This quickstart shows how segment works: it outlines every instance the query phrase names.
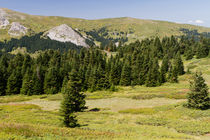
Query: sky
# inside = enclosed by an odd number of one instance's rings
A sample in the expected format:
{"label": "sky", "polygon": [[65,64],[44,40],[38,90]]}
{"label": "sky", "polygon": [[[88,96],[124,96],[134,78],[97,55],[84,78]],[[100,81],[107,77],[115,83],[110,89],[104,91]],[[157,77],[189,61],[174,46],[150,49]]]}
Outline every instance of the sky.
{"label": "sky", "polygon": [[72,17],[76,18],[95,19],[107,18],[122,17],[130,17],[142,19],[148,19],[169,21],[181,23],[193,24],[203,26],[210,27],[210,0],[0,0],[0,8],[6,8],[17,11],[34,15],[57,16]]}

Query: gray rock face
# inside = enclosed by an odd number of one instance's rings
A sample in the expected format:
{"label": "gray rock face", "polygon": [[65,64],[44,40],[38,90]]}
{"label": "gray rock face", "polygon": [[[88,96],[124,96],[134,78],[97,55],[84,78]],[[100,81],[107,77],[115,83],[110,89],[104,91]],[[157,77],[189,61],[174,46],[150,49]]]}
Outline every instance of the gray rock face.
{"label": "gray rock face", "polygon": [[65,24],[62,24],[62,25],[55,27],[50,30],[46,33],[46,37],[47,35],[50,39],[62,42],[70,42],[80,46],[86,47],[90,47],[89,46],[85,41],[85,38],[83,37],[72,29],[72,28]]}
{"label": "gray rock face", "polygon": [[4,10],[0,8],[0,29],[5,29],[7,25],[8,27],[9,23],[9,22],[7,18],[7,14]]}
{"label": "gray rock face", "polygon": [[27,32],[27,28],[22,25],[21,24],[17,22],[13,22],[11,25],[11,27],[8,32],[10,35],[15,36],[25,35]]}
{"label": "gray rock face", "polygon": [[5,18],[4,17],[0,17],[0,29],[5,29],[7,25],[8,26],[9,25],[9,21]]}

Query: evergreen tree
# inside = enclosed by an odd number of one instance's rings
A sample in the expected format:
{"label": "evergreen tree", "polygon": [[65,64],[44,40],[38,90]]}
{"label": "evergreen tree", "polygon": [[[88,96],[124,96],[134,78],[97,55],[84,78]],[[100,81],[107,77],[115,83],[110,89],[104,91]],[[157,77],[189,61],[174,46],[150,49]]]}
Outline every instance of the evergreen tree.
{"label": "evergreen tree", "polygon": [[78,126],[76,117],[75,112],[79,112],[84,110],[86,108],[85,105],[85,95],[81,93],[80,94],[81,88],[81,80],[76,70],[72,70],[72,71],[69,76],[69,80],[66,86],[66,88],[63,94],[64,97],[62,102],[61,105],[61,110],[60,108],[61,115],[63,118],[63,122],[66,127],[74,127]]}
{"label": "evergreen tree", "polygon": [[4,74],[0,68],[0,96],[2,96],[6,94],[6,81],[4,75]]}
{"label": "evergreen tree", "polygon": [[184,59],[188,60],[191,60],[192,59],[194,55],[191,47],[187,47],[189,48],[186,50],[185,56],[186,58]]}
{"label": "evergreen tree", "polygon": [[50,67],[45,75],[44,84],[44,92],[47,94],[55,94],[59,92],[60,85],[59,84],[59,77],[57,69],[55,67],[51,67],[51,69]]}
{"label": "evergreen tree", "polygon": [[168,72],[169,66],[169,62],[170,64],[169,59],[167,55],[165,56],[164,56],[161,67],[160,74],[160,83],[162,83],[166,82],[166,73]]}
{"label": "evergreen tree", "polygon": [[27,69],[27,70],[23,78],[22,86],[20,92],[20,93],[26,95],[31,95],[34,93],[32,91],[33,87],[33,83],[30,73],[33,73],[29,70],[31,69]]}
{"label": "evergreen tree", "polygon": [[180,55],[180,54],[179,52],[176,56],[176,57],[174,61],[174,66],[177,71],[178,76],[179,75],[183,75],[185,73],[184,70],[184,65]]}
{"label": "evergreen tree", "polygon": [[91,72],[91,75],[89,79],[90,89],[91,93],[92,92],[97,90],[97,84],[98,80],[99,76],[98,78],[99,75],[98,74],[97,67],[94,67]]}
{"label": "evergreen tree", "polygon": [[209,95],[207,83],[206,85],[204,78],[202,77],[202,73],[195,73],[193,76],[193,81],[190,82],[190,92],[188,94],[188,104],[187,102],[188,107],[199,109],[209,109],[210,107],[210,99],[208,95]]}
{"label": "evergreen tree", "polygon": [[119,61],[117,60],[113,60],[112,64],[111,64],[110,79],[110,83],[116,85],[118,85],[120,81],[121,73],[121,65]]}
{"label": "evergreen tree", "polygon": [[6,93],[7,95],[18,94],[20,93],[20,89],[22,85],[22,81],[21,68],[20,69],[19,67],[15,69],[9,77],[7,82],[7,86]]}
{"label": "evergreen tree", "polygon": [[129,62],[126,62],[123,67],[120,81],[120,85],[124,86],[128,86],[131,85],[131,68]]}
{"label": "evergreen tree", "polygon": [[168,81],[172,83],[177,83],[178,81],[178,72],[177,67],[170,65],[169,68]]}
{"label": "evergreen tree", "polygon": [[44,82],[44,71],[41,66],[37,66],[33,71],[32,76],[33,87],[32,88],[32,94],[35,95],[39,95],[44,93],[44,88],[43,90]]}
{"label": "evergreen tree", "polygon": [[61,92],[64,93],[65,93],[66,87],[68,82],[68,78],[69,77],[65,76],[62,84]]}
{"label": "evergreen tree", "polygon": [[22,75],[24,75],[28,68],[30,68],[32,64],[32,61],[30,55],[25,55],[22,67]]}
{"label": "evergreen tree", "polygon": [[2,96],[6,94],[7,79],[8,75],[7,70],[8,64],[7,60],[8,61],[7,57],[4,55],[2,57],[1,55],[0,64],[0,96]]}
{"label": "evergreen tree", "polygon": [[160,74],[159,69],[158,59],[156,58],[150,61],[150,67],[149,71],[147,75],[146,84],[147,87],[155,87],[160,85],[160,76],[159,78]]}
{"label": "evergreen tree", "polygon": [[144,85],[147,78],[146,79],[149,70],[150,68],[150,57],[148,51],[145,55],[144,53],[143,62],[142,68],[139,74],[139,83],[140,85]]}
{"label": "evergreen tree", "polygon": [[197,48],[196,56],[198,59],[207,57],[209,53],[209,47],[207,45],[203,44],[199,44]]}

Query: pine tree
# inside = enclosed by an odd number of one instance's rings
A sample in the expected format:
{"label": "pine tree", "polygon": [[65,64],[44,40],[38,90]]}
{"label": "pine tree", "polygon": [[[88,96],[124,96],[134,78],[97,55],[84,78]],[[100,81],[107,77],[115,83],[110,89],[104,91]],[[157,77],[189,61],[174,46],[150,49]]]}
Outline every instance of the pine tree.
{"label": "pine tree", "polygon": [[51,69],[50,67],[45,75],[44,84],[44,92],[47,94],[55,94],[59,92],[60,85],[59,84],[59,78],[58,71],[55,67],[51,67]]}
{"label": "pine tree", "polygon": [[92,92],[97,90],[97,87],[98,77],[99,79],[98,74],[97,67],[96,66],[92,69],[90,79],[89,77],[90,91]]}
{"label": "pine tree", "polygon": [[22,85],[22,81],[21,68],[19,67],[15,69],[14,69],[12,73],[9,77],[7,82],[7,86],[6,93],[8,95],[18,94],[20,93],[20,89]]}
{"label": "pine tree", "polygon": [[169,66],[169,62],[170,64],[169,59],[167,55],[165,56],[164,56],[161,67],[160,74],[160,83],[162,83],[166,82],[166,73],[168,72]]}
{"label": "pine tree", "polygon": [[34,70],[33,69],[32,77],[33,85],[32,90],[32,94],[35,95],[39,95],[44,93],[43,85],[44,83],[44,71],[41,66],[36,66]]}
{"label": "pine tree", "polygon": [[178,75],[182,75],[186,72],[184,72],[184,67],[183,62],[181,58],[180,54],[179,52],[176,56],[176,57],[174,61],[174,66],[177,68],[175,68],[177,71],[177,73]]}
{"label": "pine tree", "polygon": [[28,68],[30,68],[32,64],[32,61],[30,55],[27,54],[24,58],[22,69],[22,75],[24,75]]}
{"label": "pine tree", "polygon": [[159,69],[158,59],[156,58],[150,61],[150,67],[149,71],[147,75],[146,84],[147,87],[155,87],[160,85],[160,76],[159,78],[160,74]]}
{"label": "pine tree", "polygon": [[61,92],[64,93],[65,93],[66,87],[68,82],[68,78],[69,77],[65,76],[62,84]]}
{"label": "pine tree", "polygon": [[7,79],[8,73],[7,72],[8,62],[6,61],[8,61],[6,56],[4,54],[2,57],[1,55],[0,64],[0,96],[2,96],[6,94]]}
{"label": "pine tree", "polygon": [[188,47],[186,51],[185,55],[186,59],[185,57],[186,60],[191,60],[192,59],[194,55],[191,47]]}
{"label": "pine tree", "polygon": [[144,55],[143,59],[143,63],[142,68],[139,74],[139,83],[140,85],[144,85],[146,80],[147,75],[150,68],[150,64],[149,66],[150,62],[150,57],[148,52]]}
{"label": "pine tree", "polygon": [[190,92],[188,94],[188,104],[187,102],[188,107],[199,109],[209,109],[210,107],[210,99],[208,95],[209,95],[207,83],[206,85],[204,78],[202,77],[202,73],[195,73],[193,76],[193,81],[190,82]]}
{"label": "pine tree", "polygon": [[116,85],[118,85],[120,81],[121,73],[121,65],[119,61],[120,60],[113,60],[112,64],[111,64],[110,79],[110,83]]}
{"label": "pine tree", "polygon": [[75,112],[79,112],[83,111],[86,107],[85,106],[85,95],[81,93],[80,94],[81,88],[81,80],[76,70],[72,70],[72,71],[69,76],[69,80],[66,86],[66,88],[63,94],[64,97],[62,102],[61,105],[61,110],[60,108],[61,115],[63,118],[63,122],[66,127],[74,127],[78,126],[76,117]]}
{"label": "pine tree", "polygon": [[4,75],[4,74],[0,68],[0,96],[2,96],[6,94],[5,91],[6,93],[5,89],[6,91],[6,81]]}
{"label": "pine tree", "polygon": [[124,66],[123,67],[120,81],[120,85],[124,86],[128,86],[131,85],[131,68],[129,62],[125,62]]}
{"label": "pine tree", "polygon": [[178,72],[177,67],[170,65],[169,68],[168,81],[172,83],[177,83],[178,81]]}
{"label": "pine tree", "polygon": [[207,45],[203,44],[199,44],[197,48],[196,57],[197,59],[198,57],[198,59],[207,57],[209,53],[209,47]]}
{"label": "pine tree", "polygon": [[28,95],[32,95],[34,93],[32,91],[33,87],[33,83],[32,78],[30,74],[31,73],[33,73],[29,70],[31,69],[27,69],[25,74],[23,78],[22,87],[21,86],[20,94]]}
{"label": "pine tree", "polygon": [[97,90],[107,89],[110,88],[109,77],[108,72],[106,75],[106,73],[102,68],[100,65],[97,70],[98,74],[97,85],[96,84]]}

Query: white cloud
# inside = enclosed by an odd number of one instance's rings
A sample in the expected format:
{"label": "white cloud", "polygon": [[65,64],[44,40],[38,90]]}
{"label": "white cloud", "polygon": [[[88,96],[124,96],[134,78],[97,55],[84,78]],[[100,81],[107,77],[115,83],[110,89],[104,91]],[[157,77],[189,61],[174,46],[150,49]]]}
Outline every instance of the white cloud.
{"label": "white cloud", "polygon": [[199,24],[203,24],[205,22],[201,20],[195,20],[195,23]]}
{"label": "white cloud", "polygon": [[191,20],[187,21],[190,23],[193,23],[193,21]]}
{"label": "white cloud", "polygon": [[203,24],[205,22],[202,20],[189,20],[188,23],[191,24],[197,24],[195,25]]}

